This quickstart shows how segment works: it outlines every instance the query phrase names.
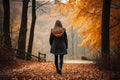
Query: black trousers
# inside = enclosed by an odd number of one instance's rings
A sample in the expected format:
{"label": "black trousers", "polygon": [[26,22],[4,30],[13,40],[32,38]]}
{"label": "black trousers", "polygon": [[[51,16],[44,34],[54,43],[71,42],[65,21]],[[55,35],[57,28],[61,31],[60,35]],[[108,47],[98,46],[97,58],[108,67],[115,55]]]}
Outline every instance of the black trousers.
{"label": "black trousers", "polygon": [[53,55],[55,56],[55,60],[53,61],[55,61],[56,71],[61,71],[62,70],[63,60],[64,55]]}

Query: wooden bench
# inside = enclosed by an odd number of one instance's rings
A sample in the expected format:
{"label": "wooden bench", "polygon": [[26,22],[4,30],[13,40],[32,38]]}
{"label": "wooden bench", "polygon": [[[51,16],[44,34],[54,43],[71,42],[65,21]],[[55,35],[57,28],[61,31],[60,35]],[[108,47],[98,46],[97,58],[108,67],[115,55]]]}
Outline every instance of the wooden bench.
{"label": "wooden bench", "polygon": [[38,61],[42,61],[46,62],[46,54],[44,54],[40,52],[38,52]]}

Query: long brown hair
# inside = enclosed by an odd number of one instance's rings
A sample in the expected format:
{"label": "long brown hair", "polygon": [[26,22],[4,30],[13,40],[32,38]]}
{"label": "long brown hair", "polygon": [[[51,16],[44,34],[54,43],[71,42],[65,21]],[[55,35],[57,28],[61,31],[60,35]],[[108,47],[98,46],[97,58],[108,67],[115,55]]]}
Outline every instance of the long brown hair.
{"label": "long brown hair", "polygon": [[54,28],[63,28],[62,23],[61,24],[60,20],[56,20]]}

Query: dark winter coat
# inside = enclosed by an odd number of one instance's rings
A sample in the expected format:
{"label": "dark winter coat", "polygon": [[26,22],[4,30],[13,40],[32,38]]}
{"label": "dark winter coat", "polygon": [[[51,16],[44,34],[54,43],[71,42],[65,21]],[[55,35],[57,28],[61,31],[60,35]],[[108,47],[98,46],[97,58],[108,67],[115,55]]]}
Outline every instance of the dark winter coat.
{"label": "dark winter coat", "polygon": [[64,28],[62,28],[59,30],[51,29],[51,32],[49,40],[50,44],[51,47],[50,52],[56,55],[57,55],[61,54],[59,55],[63,54],[67,54],[68,43],[66,31]]}

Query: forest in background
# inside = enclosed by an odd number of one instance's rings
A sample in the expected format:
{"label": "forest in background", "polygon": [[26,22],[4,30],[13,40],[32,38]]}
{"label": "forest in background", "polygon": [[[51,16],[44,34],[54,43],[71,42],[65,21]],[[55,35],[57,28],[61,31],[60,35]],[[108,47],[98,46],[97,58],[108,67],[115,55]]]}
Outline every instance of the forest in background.
{"label": "forest in background", "polygon": [[[55,12],[58,10],[64,15],[70,11],[72,13],[68,16],[68,20],[72,21],[67,24],[71,23],[72,28],[71,31],[73,33],[78,32],[73,29],[74,28],[79,29],[80,35],[81,36],[85,36],[85,37],[82,43],[82,46],[86,46],[92,48],[93,51],[96,51],[99,55],[102,59],[99,60],[101,61],[100,65],[105,65],[101,63],[106,63],[107,69],[110,65],[118,68],[119,62],[118,60],[120,56],[120,45],[119,47],[120,41],[120,35],[119,31],[120,27],[120,18],[119,14],[120,10],[120,5],[119,0],[113,0],[115,1],[110,0],[106,0],[102,1],[95,0],[94,2],[82,0],[70,0],[66,3],[62,3],[57,0],[55,0],[56,8],[55,7]],[[3,12],[1,15],[2,19],[1,20],[1,35],[0,39],[1,47],[1,50],[3,50],[2,48],[6,48],[10,50],[11,51],[16,51],[10,53],[14,53],[9,55],[14,55],[18,57],[19,58],[24,59],[31,60],[32,50],[35,47],[33,43],[33,39],[36,39],[34,33],[35,32],[36,33],[41,32],[38,34],[49,35],[49,33],[47,33],[39,31],[34,31],[36,23],[42,23],[43,26],[43,22],[37,22],[37,17],[36,17],[38,13],[36,9],[43,12],[40,14],[40,18],[42,14],[43,13],[49,13],[49,10],[45,10],[45,7],[42,5],[50,5],[49,1],[45,2],[43,1],[39,3],[34,0],[29,2],[29,0],[17,1],[21,7],[16,9],[12,11],[12,10],[11,7],[16,8],[17,7],[12,6],[10,7],[11,2],[13,5],[12,1],[6,0],[9,2],[7,2],[3,0],[1,3],[1,5],[3,1],[3,8],[2,5],[0,9],[0,10],[4,11],[4,18],[3,16]],[[73,50],[76,45],[77,44],[70,42],[68,42],[72,44],[68,51],[72,54],[77,52],[77,50]],[[43,50],[47,47],[44,44],[44,42],[43,35],[41,43]],[[74,40],[78,40],[80,39],[73,39],[77,33],[73,35],[71,35],[70,39],[74,42]],[[1,51],[0,54],[4,57],[9,57],[8,55],[4,54],[2,54],[4,51],[3,52]],[[54,21],[53,21],[50,26],[48,30],[50,31],[51,27],[54,25]],[[30,29],[30,35],[28,32],[28,35],[26,34],[28,29]],[[33,16],[30,17],[26,15],[32,15],[28,13],[31,12]],[[48,22],[51,22],[51,16],[50,19],[47,17]],[[38,28],[43,29],[42,27],[44,26],[37,27]],[[85,20],[88,23],[84,24]],[[21,12],[21,16],[16,16],[20,14]],[[72,34],[69,31],[68,32],[68,34]],[[16,15],[10,15],[15,13]],[[79,44],[79,41],[75,41]],[[78,52],[80,49],[78,46]],[[16,1],[17,0],[13,0],[13,2]],[[63,24],[65,24],[63,19]],[[41,36],[38,38],[41,39]],[[85,49],[82,49],[83,53],[84,52],[83,50]],[[45,53],[47,52],[42,51]],[[17,12],[18,9],[18,13],[15,12]],[[71,50],[73,51],[69,51],[69,50]],[[111,9],[111,14],[110,12]],[[40,41],[35,41],[38,42]]]}
{"label": "forest in background", "polygon": [[[42,2],[43,1],[39,1],[38,0],[37,5],[39,8],[36,9],[36,22],[35,26],[34,39],[32,51],[32,54],[37,55],[38,55],[38,52],[41,52],[47,54],[47,59],[48,61],[52,60],[53,56],[50,54],[49,49],[50,51],[49,38],[51,27],[52,29],[54,25],[56,20],[58,19],[62,21],[64,27],[66,28],[68,25],[69,24],[65,22],[66,16],[64,16],[59,13],[55,16],[52,16],[51,18],[51,13],[53,10],[55,5],[54,2],[50,2],[40,7],[38,6],[40,2],[41,4]],[[17,49],[18,43],[18,38],[20,26],[21,21],[22,5],[22,1],[14,1],[14,0],[10,2],[11,13],[10,17],[11,16],[10,24],[11,28],[11,33],[12,47],[16,49]],[[67,59],[81,59],[81,56],[85,56],[86,54],[86,57],[89,50],[89,48],[83,47],[79,47],[78,45],[82,40],[82,38],[78,37],[77,33],[78,35],[77,29],[74,29],[74,31],[71,27],[71,29],[68,29],[67,32],[69,43],[69,47],[68,52],[70,53],[66,56],[64,57]],[[29,3],[28,14],[28,24],[27,31],[26,48],[28,44],[30,30],[31,16],[32,12],[31,14],[31,8],[30,6],[32,5],[30,1]],[[3,22],[3,12],[1,9],[1,21],[2,22]],[[3,23],[1,23],[1,27],[2,29],[2,24]],[[15,6],[12,6],[13,5]],[[27,48],[26,49],[27,51]]]}

